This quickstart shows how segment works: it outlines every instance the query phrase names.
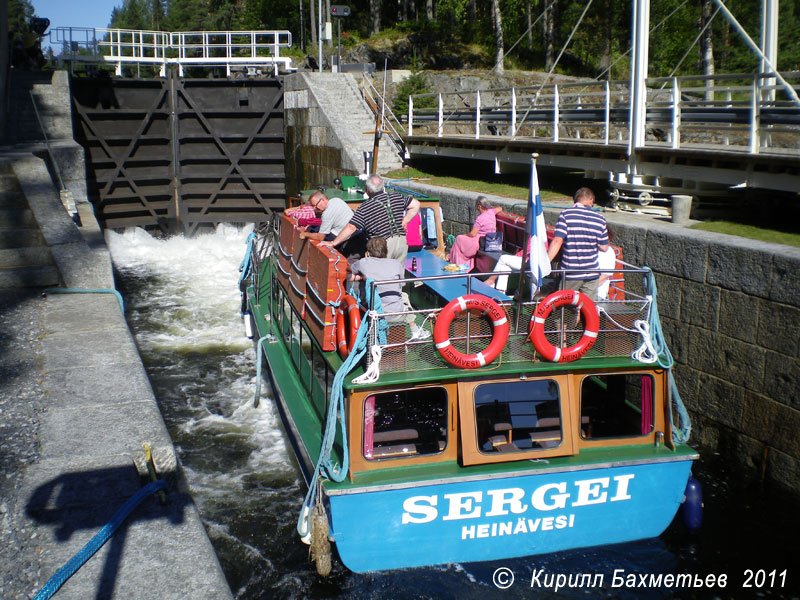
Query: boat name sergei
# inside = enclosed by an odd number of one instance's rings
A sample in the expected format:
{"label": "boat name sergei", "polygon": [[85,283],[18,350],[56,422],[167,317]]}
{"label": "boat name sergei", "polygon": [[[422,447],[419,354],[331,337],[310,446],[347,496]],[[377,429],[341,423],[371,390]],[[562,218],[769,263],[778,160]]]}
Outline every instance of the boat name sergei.
{"label": "boat name sergei", "polygon": [[[626,474],[609,477],[604,477],[566,482],[550,483],[539,486],[530,493],[528,503],[526,490],[518,487],[444,494],[442,521],[461,520],[503,516],[511,514],[522,515],[531,509],[535,511],[550,511],[583,506],[630,500],[628,487],[635,474]],[[411,496],[403,502],[402,524],[419,524],[432,522],[440,518],[439,494]],[[547,529],[573,527],[574,515],[560,515],[541,519],[520,519],[515,531],[508,531],[505,535]],[[463,528],[462,537],[492,537],[487,524],[485,529]],[[487,498],[484,502],[484,492]]]}

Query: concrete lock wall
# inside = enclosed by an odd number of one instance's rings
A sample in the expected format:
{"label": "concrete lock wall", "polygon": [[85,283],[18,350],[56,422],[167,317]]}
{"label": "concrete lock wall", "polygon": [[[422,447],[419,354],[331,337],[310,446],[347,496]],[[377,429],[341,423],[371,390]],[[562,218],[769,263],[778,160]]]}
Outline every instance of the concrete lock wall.
{"label": "concrete lock wall", "polygon": [[[800,404],[800,249],[690,229],[654,219],[604,213],[627,262],[651,267],[655,275],[663,330],[676,363],[674,371],[680,394],[692,417],[693,429],[690,443],[704,452],[719,452],[727,462],[745,470],[750,477],[762,477],[800,493]],[[401,185],[441,197],[447,233],[465,233],[472,224],[476,194],[405,182]],[[523,214],[526,204],[498,197],[489,200]],[[554,225],[560,210],[544,208],[547,223]],[[628,276],[625,286],[641,290],[641,283]]]}

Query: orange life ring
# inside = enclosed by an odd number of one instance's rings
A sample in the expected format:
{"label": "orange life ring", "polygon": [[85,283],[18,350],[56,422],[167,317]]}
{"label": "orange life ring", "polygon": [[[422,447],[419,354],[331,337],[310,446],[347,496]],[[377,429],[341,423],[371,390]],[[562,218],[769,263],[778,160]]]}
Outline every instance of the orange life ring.
{"label": "orange life ring", "polygon": [[[436,348],[444,359],[453,366],[468,369],[478,368],[490,363],[500,354],[508,338],[509,332],[509,325],[504,311],[496,302],[489,298],[478,294],[472,294],[456,298],[448,303],[440,312],[436,320],[433,332],[433,338]],[[468,355],[457,351],[451,344],[449,332],[450,326],[455,317],[466,310],[476,310],[489,317],[494,328],[494,334],[490,343],[484,351]]]}
{"label": "orange life ring", "polygon": [[[354,347],[356,336],[361,324],[361,313],[357,301],[350,295],[348,294],[343,297],[342,302],[343,308],[338,311],[336,323],[337,341],[337,347],[342,358],[346,358]],[[349,327],[345,328],[345,319],[348,321]]]}
{"label": "orange life ring", "polygon": [[347,347],[347,340],[345,330],[345,317],[343,311],[337,308],[335,311],[334,319],[335,327],[335,337],[337,349],[341,357],[345,358],[349,355],[349,351]]}
{"label": "orange life ring", "polygon": [[[560,290],[549,295],[539,304],[531,320],[532,327],[530,337],[536,351],[545,359],[552,362],[570,362],[582,357],[595,343],[599,330],[599,316],[595,305],[591,299],[584,294],[574,290]],[[563,349],[553,346],[545,337],[544,325],[545,321],[555,307],[570,305],[574,306],[580,311],[585,327],[583,335],[575,345]]]}

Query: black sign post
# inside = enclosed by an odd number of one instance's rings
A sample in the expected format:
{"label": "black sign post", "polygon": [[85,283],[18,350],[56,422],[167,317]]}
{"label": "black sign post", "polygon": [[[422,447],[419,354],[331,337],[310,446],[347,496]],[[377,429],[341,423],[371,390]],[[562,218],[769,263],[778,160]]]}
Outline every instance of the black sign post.
{"label": "black sign post", "polygon": [[[330,11],[332,17],[346,17],[350,16],[350,7],[346,5],[331,5]],[[341,62],[340,39],[340,27],[341,19],[337,19],[337,71],[341,73]]]}

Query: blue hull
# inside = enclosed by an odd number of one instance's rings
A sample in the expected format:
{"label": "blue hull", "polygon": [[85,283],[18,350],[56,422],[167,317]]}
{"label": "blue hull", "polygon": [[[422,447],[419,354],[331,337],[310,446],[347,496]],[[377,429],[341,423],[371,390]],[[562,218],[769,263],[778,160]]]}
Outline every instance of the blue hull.
{"label": "blue hull", "polygon": [[682,501],[692,460],[674,461],[532,475],[361,492],[329,496],[333,533],[341,560],[351,571],[360,572],[458,562],[484,561],[546,553],[574,548],[626,542],[660,535],[672,520]]}

